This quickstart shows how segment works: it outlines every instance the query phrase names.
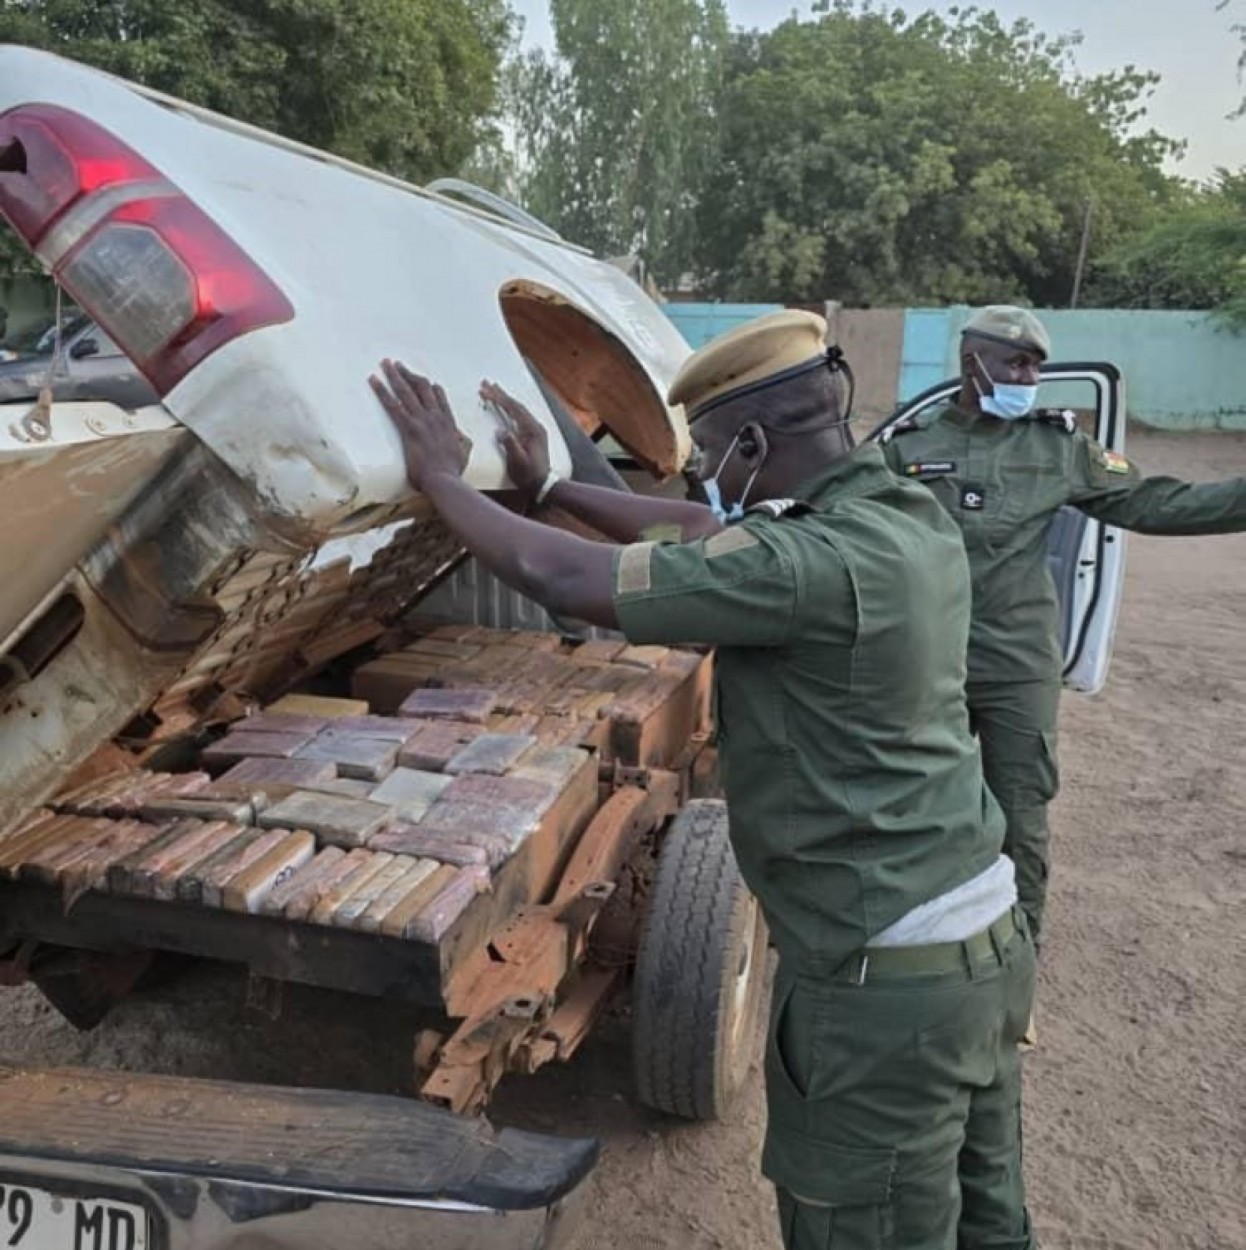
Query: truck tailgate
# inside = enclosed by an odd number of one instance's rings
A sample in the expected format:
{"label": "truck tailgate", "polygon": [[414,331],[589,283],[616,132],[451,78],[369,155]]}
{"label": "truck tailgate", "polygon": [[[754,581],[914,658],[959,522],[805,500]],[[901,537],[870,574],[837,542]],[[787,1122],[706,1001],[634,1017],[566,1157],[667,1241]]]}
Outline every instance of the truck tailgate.
{"label": "truck tailgate", "polygon": [[554,1138],[491,1126],[420,1103],[388,1096],[252,1085],[79,1069],[28,1070],[0,1067],[0,1188],[7,1196],[2,1218],[26,1227],[0,1225],[0,1234],[30,1236],[31,1246],[80,1245],[102,1250],[219,1250],[246,1245],[311,1250],[393,1250],[418,1245],[422,1250],[555,1247],[569,1230],[571,1201],[596,1160],[596,1141]]}

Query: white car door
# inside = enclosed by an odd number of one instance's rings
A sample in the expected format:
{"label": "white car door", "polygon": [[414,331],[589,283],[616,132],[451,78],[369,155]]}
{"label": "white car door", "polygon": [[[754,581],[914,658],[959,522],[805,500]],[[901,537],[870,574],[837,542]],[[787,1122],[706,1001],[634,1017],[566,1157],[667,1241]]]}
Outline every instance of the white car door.
{"label": "white car door", "polygon": [[[1048,537],[1048,559],[1060,604],[1065,686],[1082,693],[1097,693],[1105,683],[1108,672],[1124,574],[1126,534],[1118,528],[1095,520],[1068,506],[1054,515]],[[1121,373],[1111,364],[1099,362],[1050,363],[1043,366],[1037,406],[1073,411],[1082,429],[1092,433],[1106,448],[1124,454],[1126,429],[1125,388]],[[874,440],[896,421],[952,399],[960,387],[960,379],[950,379],[902,404],[892,416],[869,436]]]}

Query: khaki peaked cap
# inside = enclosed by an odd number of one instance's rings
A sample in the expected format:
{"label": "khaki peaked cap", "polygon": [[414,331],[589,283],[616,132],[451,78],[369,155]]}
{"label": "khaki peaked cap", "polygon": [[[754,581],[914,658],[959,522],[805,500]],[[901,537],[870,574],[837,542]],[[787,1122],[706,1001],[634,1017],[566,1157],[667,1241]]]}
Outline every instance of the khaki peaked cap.
{"label": "khaki peaked cap", "polygon": [[692,354],[684,363],[670,387],[667,401],[672,405],[684,404],[689,423],[729,400],[802,374],[825,362],[827,325],[823,317],[800,309],[769,313],[719,335]]}

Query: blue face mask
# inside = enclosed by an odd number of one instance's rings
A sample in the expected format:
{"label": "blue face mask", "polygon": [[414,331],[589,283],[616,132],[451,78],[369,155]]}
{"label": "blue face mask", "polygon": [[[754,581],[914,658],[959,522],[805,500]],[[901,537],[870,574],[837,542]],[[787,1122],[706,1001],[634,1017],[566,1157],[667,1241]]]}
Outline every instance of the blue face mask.
{"label": "blue face mask", "polygon": [[739,442],[738,433],[722,458],[713,476],[699,483],[706,496],[708,505],[716,518],[722,524],[727,525],[741,520],[745,514],[745,503],[761,466],[754,470],[747,483],[742,496],[728,508],[724,507],[718,480],[724,466]]}
{"label": "blue face mask", "polygon": [[722,502],[720,489],[715,476],[701,484],[707,498],[708,505],[719,522],[725,525],[730,524],[743,518],[744,514],[743,502],[739,501],[733,503],[730,509],[725,508]]}
{"label": "blue face mask", "polygon": [[1037,399],[1038,387],[994,382],[992,395],[981,395],[979,405],[982,411],[1005,421],[1017,420],[1026,416],[1033,410]]}

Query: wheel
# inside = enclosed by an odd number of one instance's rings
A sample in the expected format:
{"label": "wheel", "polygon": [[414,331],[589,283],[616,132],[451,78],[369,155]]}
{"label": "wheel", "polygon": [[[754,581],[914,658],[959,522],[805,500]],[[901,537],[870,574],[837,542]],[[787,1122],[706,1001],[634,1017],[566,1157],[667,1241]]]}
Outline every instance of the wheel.
{"label": "wheel", "polygon": [[662,842],[651,900],[639,945],[633,993],[633,1055],[638,1098],[649,1107],[688,1119],[720,1119],[746,1080],[756,1052],[768,937],[761,910],[742,880],[728,839],[726,806],[716,799],[691,801],[673,820]]}

